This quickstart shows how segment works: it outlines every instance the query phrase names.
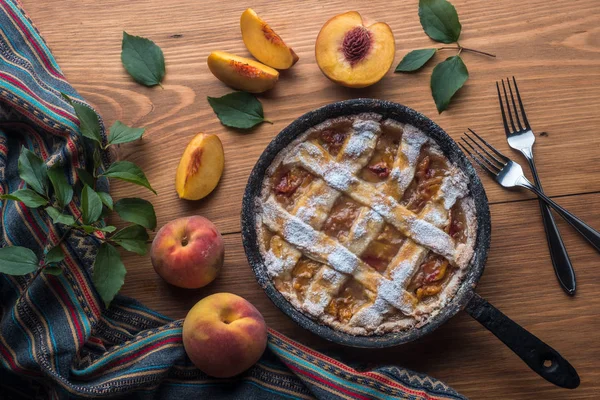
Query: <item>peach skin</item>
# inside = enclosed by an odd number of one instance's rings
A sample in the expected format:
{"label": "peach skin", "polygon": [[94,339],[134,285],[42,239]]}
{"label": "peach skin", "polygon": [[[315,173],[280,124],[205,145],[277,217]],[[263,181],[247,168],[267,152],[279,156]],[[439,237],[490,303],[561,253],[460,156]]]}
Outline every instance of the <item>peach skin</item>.
{"label": "peach skin", "polygon": [[151,261],[155,270],[164,280],[173,285],[183,288],[200,288],[213,281],[217,276],[223,264],[224,256],[224,243],[221,235],[215,225],[206,218],[199,216],[191,216],[177,219],[163,226],[158,232],[152,243],[151,252]]}
{"label": "peach skin", "polygon": [[253,56],[261,62],[276,69],[283,70],[292,67],[299,59],[295,52],[289,47],[285,43],[279,35],[263,20],[259,17],[253,9],[249,8],[242,13],[240,20],[240,24],[243,41],[247,48]]}
{"label": "peach skin", "polygon": [[210,376],[222,378],[232,377],[245,371],[258,361],[266,348],[267,338],[267,329],[264,319],[260,313],[251,303],[239,296],[228,293],[216,293],[201,300],[188,312],[183,325],[183,342],[186,353],[197,368]]}
{"label": "peach skin", "polygon": [[209,68],[213,75],[230,87],[252,93],[262,93],[272,88],[278,80],[280,72],[259,62],[222,51],[214,51],[208,56],[207,63]]}
{"label": "peach skin", "polygon": [[224,153],[222,144],[218,136],[211,134],[198,133],[190,142],[187,146],[183,154],[177,169],[175,180],[176,190],[180,198],[190,200],[198,200],[204,198],[214,190],[221,178],[224,167]]}

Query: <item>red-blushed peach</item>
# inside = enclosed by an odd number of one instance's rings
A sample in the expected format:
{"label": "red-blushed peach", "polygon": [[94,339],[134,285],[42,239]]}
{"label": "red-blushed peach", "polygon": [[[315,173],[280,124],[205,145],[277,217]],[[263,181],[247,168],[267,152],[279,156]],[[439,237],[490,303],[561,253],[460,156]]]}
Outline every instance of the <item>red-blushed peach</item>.
{"label": "red-blushed peach", "polygon": [[249,368],[258,361],[266,348],[267,336],[267,329],[264,319],[260,313],[251,303],[239,296],[229,293],[216,293],[201,300],[188,312],[183,325],[183,342],[186,353],[197,368],[211,376],[221,378],[231,377],[241,373]]}
{"label": "red-blushed peach", "polygon": [[202,216],[192,216],[177,219],[163,226],[158,232],[152,244],[151,251],[151,260],[155,270],[164,280],[173,285],[184,288],[200,288],[213,281],[217,276],[223,264],[224,256],[224,244],[221,234],[212,222]]}

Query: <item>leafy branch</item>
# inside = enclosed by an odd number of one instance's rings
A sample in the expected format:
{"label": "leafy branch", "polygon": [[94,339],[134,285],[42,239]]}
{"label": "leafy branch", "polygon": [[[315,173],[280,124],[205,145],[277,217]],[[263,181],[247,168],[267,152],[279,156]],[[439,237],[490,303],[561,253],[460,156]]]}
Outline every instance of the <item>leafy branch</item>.
{"label": "leafy branch", "polygon": [[455,50],[457,53],[436,65],[433,70],[430,83],[432,94],[439,114],[446,110],[452,98],[468,79],[468,70],[461,57],[462,52],[470,52],[496,58],[494,54],[461,46],[458,42],[462,28],[456,10],[453,5],[446,0],[419,0],[419,15],[421,24],[426,34],[435,41],[446,44],[456,43],[456,46],[443,46],[438,48],[420,49],[411,51],[404,57],[396,68],[395,72],[413,72],[422,68],[438,51],[447,50]]}
{"label": "leafy branch", "polygon": [[[118,121],[111,127],[105,144],[103,140],[98,115],[90,108],[63,94],[63,98],[72,105],[79,120],[81,135],[93,143],[93,164],[86,169],[77,169],[77,181],[72,184],[68,182],[66,167],[57,164],[48,167],[43,159],[23,146],[18,161],[18,172],[27,187],[8,194],[0,195],[0,200],[21,202],[26,208],[37,209],[42,216],[46,215],[53,225],[64,228],[62,237],[55,243],[46,243],[44,257],[40,260],[32,249],[19,246],[0,247],[0,272],[12,275],[24,275],[33,274],[26,287],[25,292],[40,274],[59,275],[63,272],[65,255],[61,243],[74,231],[91,238],[100,243],[95,259],[92,279],[97,290],[107,306],[122,287],[126,270],[116,247],[142,255],[148,254],[148,230],[154,230],[157,224],[154,208],[150,202],[137,198],[125,198],[114,202],[110,194],[97,189],[97,182],[101,179],[116,179],[144,187],[155,193],[142,170],[133,163],[126,161],[114,162],[104,171],[99,151],[107,149],[111,146],[140,140],[144,133],[144,128],[132,128]],[[106,226],[103,219],[112,210],[123,220],[131,224],[119,230],[114,226]]]}

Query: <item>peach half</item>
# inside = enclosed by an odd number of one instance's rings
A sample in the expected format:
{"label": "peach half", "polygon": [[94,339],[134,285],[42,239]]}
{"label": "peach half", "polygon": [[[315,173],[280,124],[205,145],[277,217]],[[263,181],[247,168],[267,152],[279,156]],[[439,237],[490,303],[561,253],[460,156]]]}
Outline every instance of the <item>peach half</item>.
{"label": "peach half", "polygon": [[214,76],[230,87],[252,93],[262,93],[272,88],[279,79],[279,72],[274,69],[259,62],[222,51],[214,51],[209,56],[207,60],[208,67]]}
{"label": "peach half", "polygon": [[222,144],[218,136],[211,134],[198,133],[190,142],[187,146],[183,154],[177,169],[175,182],[176,190],[180,198],[191,200],[198,200],[210,194],[216,187],[221,177],[224,167],[224,154]]}
{"label": "peach half", "polygon": [[229,293],[217,293],[200,300],[189,312],[184,320],[182,336],[185,351],[195,366],[205,373],[213,377],[224,378],[235,376],[249,368],[258,361],[266,348],[267,338],[267,330],[265,322],[261,314],[251,303],[239,296]]}
{"label": "peach half", "polygon": [[366,26],[359,12],[351,11],[335,16],[324,24],[316,40],[315,51],[317,63],[323,74],[333,81],[344,86],[358,88],[369,86],[379,81],[389,70],[393,62],[395,54],[395,42],[393,34],[390,28],[387,24],[380,22]]}
{"label": "peach half", "polygon": [[252,55],[261,62],[273,68],[282,70],[287,69],[294,65],[299,59],[295,52],[289,47],[285,43],[279,35],[263,20],[259,17],[253,9],[249,8],[242,13],[240,21],[242,37],[245,45]]}

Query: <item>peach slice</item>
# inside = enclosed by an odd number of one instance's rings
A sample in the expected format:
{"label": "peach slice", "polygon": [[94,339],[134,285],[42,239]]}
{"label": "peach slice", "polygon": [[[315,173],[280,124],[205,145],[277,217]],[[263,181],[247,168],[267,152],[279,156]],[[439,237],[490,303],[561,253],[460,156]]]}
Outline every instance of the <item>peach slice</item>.
{"label": "peach slice", "polygon": [[191,141],[186,148],[178,166],[176,176],[176,190],[180,198],[191,200],[198,200],[210,194],[218,184],[224,168],[224,154],[222,144],[218,136],[211,134],[198,133]]}
{"label": "peach slice", "polygon": [[261,93],[273,88],[279,77],[279,72],[272,68],[256,61],[229,53],[221,51],[214,51],[209,56],[207,60],[208,67],[215,77],[233,88],[252,93]]}
{"label": "peach slice", "polygon": [[315,49],[317,63],[324,75],[333,81],[344,86],[358,88],[369,86],[379,81],[389,70],[393,62],[395,54],[395,42],[392,31],[388,25],[380,22],[369,25],[365,25],[359,12],[351,11],[334,17],[325,23],[317,38]]}
{"label": "peach slice", "polygon": [[282,70],[290,68],[297,62],[299,58],[293,50],[287,46],[278,34],[263,20],[259,17],[253,9],[249,8],[242,13],[240,21],[241,31],[243,40],[247,48],[254,57],[263,63],[271,67]]}

